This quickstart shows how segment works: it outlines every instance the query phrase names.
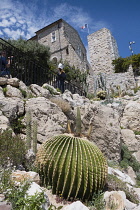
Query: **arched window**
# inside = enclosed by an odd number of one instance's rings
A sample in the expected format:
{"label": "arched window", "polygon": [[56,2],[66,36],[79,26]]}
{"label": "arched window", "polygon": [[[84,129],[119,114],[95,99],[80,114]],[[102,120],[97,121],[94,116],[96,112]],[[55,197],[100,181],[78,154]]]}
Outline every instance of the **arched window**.
{"label": "arched window", "polygon": [[57,64],[57,57],[53,57],[52,60],[53,63],[56,64]]}

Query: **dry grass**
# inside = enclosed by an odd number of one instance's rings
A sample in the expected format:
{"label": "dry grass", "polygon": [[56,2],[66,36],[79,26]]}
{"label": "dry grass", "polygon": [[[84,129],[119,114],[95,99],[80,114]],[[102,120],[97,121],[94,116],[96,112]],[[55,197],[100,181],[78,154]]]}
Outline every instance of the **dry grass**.
{"label": "dry grass", "polygon": [[50,101],[54,103],[61,108],[61,110],[65,113],[69,112],[71,109],[71,108],[70,104],[66,101],[60,98],[50,98]]}

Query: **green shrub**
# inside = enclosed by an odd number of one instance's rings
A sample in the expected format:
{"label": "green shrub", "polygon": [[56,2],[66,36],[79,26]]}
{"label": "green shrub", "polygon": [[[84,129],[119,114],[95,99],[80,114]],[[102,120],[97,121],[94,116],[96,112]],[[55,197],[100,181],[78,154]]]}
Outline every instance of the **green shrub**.
{"label": "green shrub", "polygon": [[11,131],[7,129],[7,130],[2,131],[1,129],[0,132],[0,165],[3,167],[5,167],[10,164],[14,166],[18,166],[18,165],[23,163],[25,159],[26,150],[25,147],[25,142],[17,135],[13,136]]}
{"label": "green shrub", "polygon": [[131,166],[135,172],[139,172],[140,168],[140,164],[132,154],[129,150],[127,146],[124,144],[123,143],[121,150],[121,159],[122,159],[120,163],[120,166],[125,169],[129,166]]}
{"label": "green shrub", "polygon": [[126,195],[126,198],[130,201],[134,203],[139,204],[139,199],[138,197],[132,189],[128,189],[130,188],[126,185],[128,184],[124,182],[119,179],[114,175],[110,174],[108,174],[107,181],[108,190],[110,191],[114,190],[115,191],[121,190],[119,191],[124,191]]}

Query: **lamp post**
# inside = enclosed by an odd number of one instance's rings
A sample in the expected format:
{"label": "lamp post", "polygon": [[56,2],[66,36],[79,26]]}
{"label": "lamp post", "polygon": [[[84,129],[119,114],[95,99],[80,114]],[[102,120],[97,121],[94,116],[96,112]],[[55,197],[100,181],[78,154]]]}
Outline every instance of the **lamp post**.
{"label": "lamp post", "polygon": [[135,44],[135,41],[131,41],[133,42],[129,42],[129,48],[133,56],[134,51],[133,53],[132,46],[130,45]]}

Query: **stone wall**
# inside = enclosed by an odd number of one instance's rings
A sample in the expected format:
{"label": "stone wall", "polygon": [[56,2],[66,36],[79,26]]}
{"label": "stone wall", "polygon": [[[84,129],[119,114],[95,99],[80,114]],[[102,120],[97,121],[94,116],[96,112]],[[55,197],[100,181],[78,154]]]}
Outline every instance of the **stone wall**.
{"label": "stone wall", "polygon": [[89,35],[88,36],[88,43],[90,59],[91,68],[92,68],[94,73],[98,74],[99,72],[106,73],[113,73],[113,69],[112,60],[113,60],[119,57],[118,48],[117,49],[117,44],[114,38],[109,30],[105,28],[99,30],[98,31]]}
{"label": "stone wall", "polygon": [[[134,77],[132,65],[131,67],[131,64],[127,72],[123,73],[112,73],[108,74],[104,73],[89,75],[88,80],[89,88],[88,86],[88,91],[89,93],[93,93],[95,94],[102,89],[105,90],[111,91],[112,88],[116,93],[118,91],[118,87],[119,87],[121,91],[125,91],[127,92],[135,88],[136,86],[136,81]],[[106,85],[103,85],[101,80],[103,80],[103,83]]]}

